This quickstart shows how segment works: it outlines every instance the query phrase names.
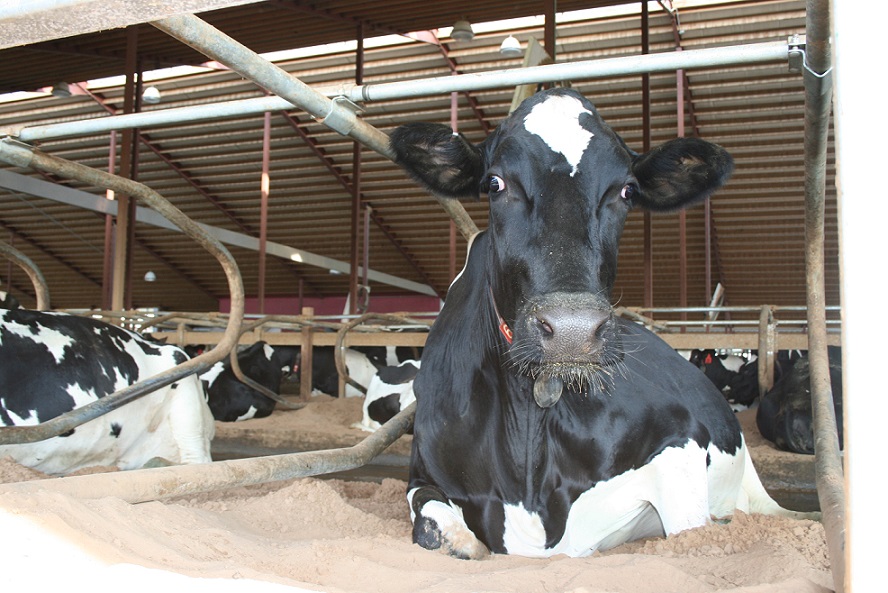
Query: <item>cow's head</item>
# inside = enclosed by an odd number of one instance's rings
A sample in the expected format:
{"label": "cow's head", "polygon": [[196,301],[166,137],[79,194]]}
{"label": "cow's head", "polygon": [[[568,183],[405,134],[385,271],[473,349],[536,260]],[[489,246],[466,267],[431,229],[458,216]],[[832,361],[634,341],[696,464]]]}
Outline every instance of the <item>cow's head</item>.
{"label": "cow's head", "polygon": [[489,292],[509,344],[506,356],[514,368],[535,378],[535,394],[541,406],[556,402],[565,383],[583,389],[608,375],[623,357],[623,350],[612,314],[610,295],[616,275],[618,244],[626,217],[632,207],[661,211],[674,210],[704,199],[727,180],[733,167],[730,155],[722,148],[696,138],[675,139],[643,155],[633,153],[599,115],[591,103],[573,90],[555,89],[531,96],[480,145],[474,145],[440,124],[409,124],[394,130],[390,141],[398,163],[432,192],[446,198],[478,198],[480,193],[488,194],[490,248],[487,257]]}

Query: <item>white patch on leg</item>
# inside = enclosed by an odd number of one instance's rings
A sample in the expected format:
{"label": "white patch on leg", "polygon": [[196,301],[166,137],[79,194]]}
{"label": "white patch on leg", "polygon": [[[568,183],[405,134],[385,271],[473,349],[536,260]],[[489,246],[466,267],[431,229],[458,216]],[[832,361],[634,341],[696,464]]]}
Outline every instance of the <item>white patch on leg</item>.
{"label": "white patch on leg", "polygon": [[552,96],[534,107],[524,120],[525,129],[530,132],[542,138],[553,151],[561,153],[572,167],[571,176],[575,175],[582,157],[594,134],[580,125],[579,118],[582,113],[593,114],[577,98],[565,96]]}
{"label": "white patch on leg", "polygon": [[670,534],[706,524],[710,516],[708,501],[706,466],[706,451],[690,440],[684,447],[671,447],[658,454],[649,464],[635,470],[631,470],[600,483],[580,495],[570,508],[564,534],[559,542],[552,548],[545,548],[545,535],[533,530],[535,514],[529,513],[521,506],[506,505],[506,531],[509,540],[504,540],[507,553],[538,557],[548,557],[560,554],[576,557],[588,556],[598,549],[605,550],[635,539]]}
{"label": "white patch on leg", "polygon": [[736,508],[748,513],[756,513],[783,516],[798,519],[821,520],[822,516],[820,512],[801,512],[789,510],[782,507],[770,496],[762,484],[751,457],[746,448],[745,439],[737,456],[737,463],[743,467],[741,486],[738,490],[737,495]]}
{"label": "white patch on leg", "polygon": [[258,410],[254,406],[250,405],[249,409],[242,415],[237,417],[234,421],[241,421],[251,419],[255,416]]}
{"label": "white patch on leg", "polygon": [[526,510],[521,502],[517,505],[504,504],[505,526],[503,540],[504,546],[510,554],[533,557],[540,557],[540,550],[544,549],[546,541],[546,535],[542,520],[538,513],[533,513]]}

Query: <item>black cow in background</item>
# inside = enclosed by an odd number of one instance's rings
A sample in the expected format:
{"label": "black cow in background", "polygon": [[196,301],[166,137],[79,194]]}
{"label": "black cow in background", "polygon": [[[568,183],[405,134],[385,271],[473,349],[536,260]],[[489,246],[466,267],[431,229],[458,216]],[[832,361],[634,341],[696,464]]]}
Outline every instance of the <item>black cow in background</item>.
{"label": "black cow in background", "polygon": [[[689,361],[702,370],[707,377],[722,392],[734,411],[739,411],[753,407],[760,395],[759,380],[758,376],[760,360],[755,350],[743,355],[717,353],[715,349],[694,349],[688,353]],[[774,365],[774,378],[775,384],[803,356],[800,350],[781,350],[776,353]]]}
{"label": "black cow in background", "polygon": [[415,123],[396,128],[390,139],[397,161],[419,182],[439,197],[477,199],[481,191],[489,197],[489,227],[471,240],[464,269],[454,281],[423,349],[421,367],[414,383],[417,404],[407,497],[417,544],[462,558],[482,558],[490,552],[545,557],[561,554],[583,556],[639,538],[672,534],[729,516],[736,510],[802,516],[780,508],[764,489],[749,458],[738,419],[711,382],[656,335],[637,324],[615,316],[610,301],[622,228],[632,207],[661,211],[675,210],[703,200],[728,180],[733,165],[725,149],[696,138],[677,138],[643,154],[634,153],[602,119],[591,102],[570,89],[550,89],[528,98],[482,144],[474,145],[446,125]]}
{"label": "black cow in background", "polygon": [[[803,454],[814,454],[814,447],[812,407],[810,387],[810,369],[808,356],[804,356],[796,361],[761,399],[756,414],[756,424],[763,437],[772,442],[780,449]],[[843,404],[841,350],[836,347],[829,347],[828,352],[830,378],[840,446],[843,442]]]}
{"label": "black cow in background", "polygon": [[738,411],[749,408],[759,396],[758,359],[754,354],[747,358],[741,356],[729,354],[719,354],[713,349],[701,350],[694,349],[690,355],[690,362],[702,370],[707,377],[722,393],[734,411]]}
{"label": "black cow in background", "polygon": [[[277,405],[275,401],[240,381],[235,375],[231,367],[230,357],[226,357],[199,376],[208,394],[208,404],[215,420],[232,422],[269,416]],[[282,381],[294,374],[298,368],[299,346],[271,346],[261,340],[238,352],[238,365],[245,376],[275,393],[279,393]]]}

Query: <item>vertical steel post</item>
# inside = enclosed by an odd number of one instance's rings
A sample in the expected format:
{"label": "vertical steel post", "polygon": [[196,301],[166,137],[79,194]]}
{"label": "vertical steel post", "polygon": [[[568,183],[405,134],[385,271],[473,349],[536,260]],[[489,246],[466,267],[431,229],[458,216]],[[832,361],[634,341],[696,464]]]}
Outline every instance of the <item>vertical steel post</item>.
{"label": "vertical steel post", "polygon": [[[103,258],[102,306],[103,310],[108,310],[112,309],[113,266],[114,242],[114,216],[106,213],[105,220],[104,253]],[[111,131],[109,136],[109,149],[108,170],[109,174],[114,174],[116,166],[117,131]],[[109,189],[106,192],[106,199],[110,200],[114,199],[114,191]]]}
{"label": "vertical steel post", "polygon": [[[358,311],[358,302],[359,236],[358,231],[359,227],[361,210],[361,144],[355,140],[353,144],[352,161],[353,165],[351,207],[351,235],[350,258],[349,293],[349,313],[353,315]],[[356,32],[357,38],[355,77],[356,84],[361,85],[363,76],[364,44],[362,23],[358,23]]]}
{"label": "vertical steel post", "polygon": [[806,212],[805,216],[806,248],[805,253],[807,288],[808,344],[815,450],[816,485],[826,533],[836,593],[844,591],[845,553],[845,505],[843,467],[838,438],[829,367],[826,325],[824,265],[824,220],[826,184],[826,161],[832,94],[830,35],[830,13],[828,0],[806,0],[806,51],[803,77],[805,88],[805,184]]}
{"label": "vertical steel post", "polygon": [[[679,238],[679,306],[683,308],[688,307],[687,231],[687,211],[683,209],[678,212]],[[676,74],[677,131],[677,138],[685,137],[685,125],[686,92],[685,83],[685,73],[684,69],[677,69]],[[675,51],[682,51],[676,18],[673,13],[672,23],[675,42]],[[680,316],[681,320],[686,321],[688,317],[686,312],[682,312]],[[683,325],[682,332],[686,331]]]}
{"label": "vertical steel post", "polygon": [[[643,302],[646,308],[653,308],[653,302],[652,222],[650,212],[644,210],[643,215],[643,266],[644,288]],[[651,119],[650,96],[650,75],[646,72],[642,77],[642,125],[643,141],[642,152],[647,153],[651,148]],[[650,50],[649,45],[649,10],[647,2],[641,2],[641,55],[648,55]]]}
{"label": "vertical steel post", "polygon": [[266,267],[267,253],[266,255],[268,217],[270,186],[270,155],[271,133],[271,112],[265,112],[263,122],[262,165],[260,185],[260,233],[258,254],[259,258],[258,275],[258,313],[265,314],[266,280]]}
{"label": "vertical steel post", "polygon": [[[456,228],[454,223],[451,219],[449,227],[449,279],[452,283],[456,276],[456,238],[455,236]],[[458,133],[458,92],[451,92],[451,104],[450,119],[451,127],[454,133]],[[457,72],[453,70],[452,75],[456,76]]]}
{"label": "vertical steel post", "polygon": [[[131,248],[129,229],[133,222],[132,215],[134,211],[132,207],[135,203],[129,195],[117,194],[118,207],[114,251],[111,309],[120,311],[126,308],[126,291],[128,279],[128,252]],[[135,80],[137,68],[137,57],[138,45],[137,26],[127,27],[126,64],[126,81],[124,99],[124,114],[133,113],[135,102]],[[129,179],[131,175],[133,140],[133,129],[127,129],[122,132],[121,147],[121,155],[118,176]]]}
{"label": "vertical steel post", "polygon": [[546,0],[545,5],[544,42],[546,52],[554,62],[556,58],[557,34],[556,22],[557,4],[557,0]]}

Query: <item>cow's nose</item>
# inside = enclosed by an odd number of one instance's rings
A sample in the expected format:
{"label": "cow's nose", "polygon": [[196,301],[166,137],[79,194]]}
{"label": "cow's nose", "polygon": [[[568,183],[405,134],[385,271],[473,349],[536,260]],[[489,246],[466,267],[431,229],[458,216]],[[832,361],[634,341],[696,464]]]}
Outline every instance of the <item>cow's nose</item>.
{"label": "cow's nose", "polygon": [[570,307],[560,307],[556,306],[536,311],[535,324],[543,351],[546,357],[565,359],[581,358],[596,353],[602,346],[601,330],[611,314],[607,311],[593,310],[578,311]]}

